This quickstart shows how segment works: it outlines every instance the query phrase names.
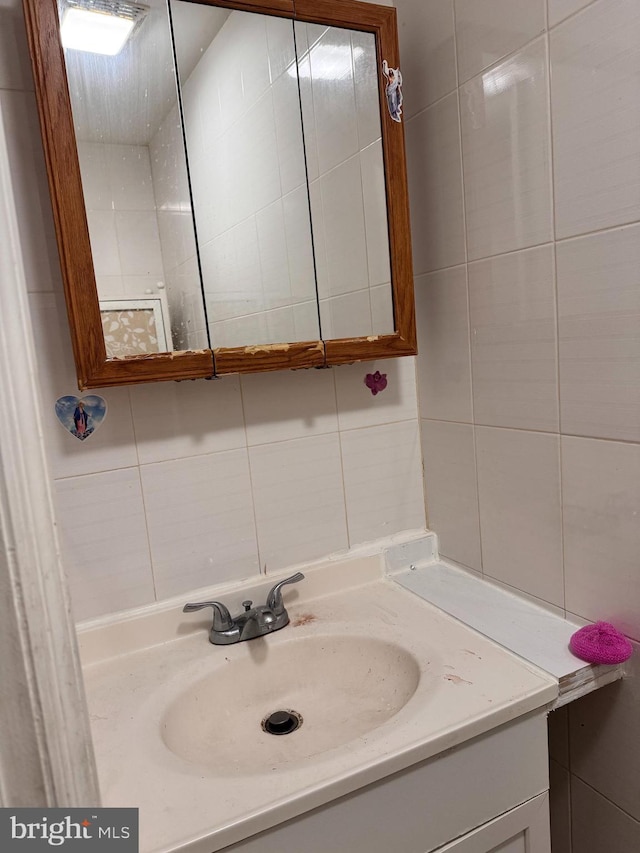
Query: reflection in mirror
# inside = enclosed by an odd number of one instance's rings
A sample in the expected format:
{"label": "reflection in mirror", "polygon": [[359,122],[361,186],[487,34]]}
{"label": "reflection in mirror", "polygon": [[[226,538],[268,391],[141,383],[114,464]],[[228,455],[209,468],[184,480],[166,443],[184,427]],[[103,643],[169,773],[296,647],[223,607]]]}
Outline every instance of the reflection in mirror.
{"label": "reflection in mirror", "polygon": [[[215,347],[251,346],[286,342],[319,340],[320,334],[314,262],[293,24],[291,20],[240,11],[227,11],[177,0],[171,2],[194,209],[211,343]],[[225,20],[208,47],[203,45],[196,64],[183,59],[192,41],[196,18],[209,31],[207,22],[224,14]]]}
{"label": "reflection in mirror", "polygon": [[392,296],[389,241],[380,109],[379,76],[375,37],[370,33],[297,22],[295,26],[305,143],[307,158],[321,322],[324,339],[390,334],[395,330]]}
{"label": "reflection in mirror", "polygon": [[[165,0],[146,0],[146,7],[127,2],[93,0],[92,7],[104,12],[119,6],[118,12],[135,18],[132,34],[118,53],[106,56],[104,43],[91,41],[85,29],[77,41],[66,31],[69,13],[82,12],[90,5],[82,0],[60,0],[59,11],[92,252],[100,301],[115,300],[124,307],[108,312],[103,308],[102,315],[108,357],[119,357],[171,350],[200,349],[208,346],[205,311],[203,306],[181,128],[178,119],[176,81],[168,15]],[[137,307],[142,299],[166,306],[163,312]]]}

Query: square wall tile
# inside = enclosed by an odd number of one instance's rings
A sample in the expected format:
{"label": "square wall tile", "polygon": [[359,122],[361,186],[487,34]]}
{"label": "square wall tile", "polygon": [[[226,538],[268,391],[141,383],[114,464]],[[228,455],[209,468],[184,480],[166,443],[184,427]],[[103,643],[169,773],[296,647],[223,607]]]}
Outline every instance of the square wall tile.
{"label": "square wall tile", "polygon": [[[340,430],[353,429],[393,422],[416,419],[417,413],[415,358],[403,357],[395,359],[386,359],[340,366],[333,369],[335,376],[337,396],[339,426]],[[378,372],[387,376],[387,388],[374,395],[365,383],[366,376]]]}
{"label": "square wall tile", "polygon": [[640,706],[640,649],[636,644],[633,656],[625,666],[627,678],[598,690],[569,706],[571,741],[571,772],[640,821],[640,775],[637,770],[640,763],[640,716],[637,711]]}
{"label": "square wall tile", "polygon": [[574,776],[571,783],[572,835],[573,850],[580,851],[627,853],[636,853],[640,848],[640,823],[597,792]]}
{"label": "square wall tile", "polygon": [[565,554],[566,608],[587,620],[607,620],[636,640],[640,640],[640,573],[637,568],[640,551],[640,445],[569,437],[562,438],[563,498]]}
{"label": "square wall tile", "polygon": [[549,10],[549,27],[552,27],[569,16],[588,6],[594,0],[548,0]]}
{"label": "square wall tile", "polygon": [[548,242],[552,239],[551,164],[549,122],[548,65],[545,39],[541,38],[500,64],[469,81],[460,89],[468,252],[471,260]]}
{"label": "square wall tile", "polygon": [[465,249],[461,151],[457,92],[454,92],[406,122],[408,186],[410,199],[414,273],[420,274],[465,262]]}
{"label": "square wall tile", "polygon": [[315,559],[346,548],[348,544],[339,442],[337,434],[329,434],[302,439],[255,446],[249,449],[261,569],[268,572]]}
{"label": "square wall tile", "polygon": [[559,243],[557,249],[558,305],[560,345],[560,397],[562,433],[640,442],[640,273],[640,225],[633,226]]}
{"label": "square wall tile", "polygon": [[138,464],[132,421],[129,388],[97,389],[90,391],[103,397],[107,402],[107,414],[99,429],[88,439],[82,442],[69,433],[59,422],[54,409],[56,399],[64,395],[83,395],[78,389],[66,315],[62,300],[53,294],[42,293],[30,295],[30,312],[34,335],[43,420],[42,426],[48,453],[48,459],[54,478],[67,477],[134,466]]}
{"label": "square wall tile", "polygon": [[476,434],[483,568],[485,574],[552,604],[564,608],[560,490],[559,436],[538,433],[483,427],[476,427]]}
{"label": "square wall tile", "polygon": [[545,30],[546,15],[545,0],[455,0],[457,50],[459,79],[463,82],[529,42]]}
{"label": "square wall tile", "polygon": [[469,286],[474,409],[475,422],[479,424],[557,432],[559,428],[558,403],[558,379],[553,245],[548,245],[469,264]]}
{"label": "square wall tile", "polygon": [[154,602],[155,597],[139,472],[136,467],[121,470],[64,479],[55,481],[54,504],[76,620],[82,620]]}
{"label": "square wall tile", "polygon": [[427,418],[471,423],[472,417],[471,392],[471,370],[469,340],[469,322],[466,267],[460,266],[419,277],[415,283],[416,316],[418,335],[417,371],[420,415]]}
{"label": "square wall tile", "polygon": [[246,426],[247,441],[250,446],[279,441],[283,441],[338,431],[334,377],[332,370],[310,370],[306,371],[286,371],[242,376],[241,380]]}
{"label": "square wall tile", "polygon": [[439,550],[442,555],[477,571],[482,571],[479,517],[474,439],[472,425],[421,420],[428,526],[438,534]]}
{"label": "square wall tile", "polygon": [[217,381],[175,382],[152,383],[133,386],[130,390],[136,441],[140,463],[152,463],[246,447],[239,376],[226,376]]}
{"label": "square wall tile", "polygon": [[247,452],[243,449],[140,466],[157,597],[161,600],[187,591],[230,581],[239,581],[259,573],[256,538]]}
{"label": "square wall tile", "polygon": [[637,107],[640,84],[640,4],[625,0],[600,0],[553,31],[550,38],[554,152],[554,170],[557,238],[566,237],[626,223],[640,219],[640,173],[637,167],[640,156],[640,112]]}
{"label": "square wall tile", "polygon": [[403,75],[404,113],[408,119],[457,87],[454,28],[453,0],[394,0],[397,12],[400,45],[401,69]]}
{"label": "square wall tile", "polygon": [[350,546],[388,536],[399,531],[425,528],[425,516],[419,433],[417,420],[362,429],[351,430],[341,433],[342,455]]}

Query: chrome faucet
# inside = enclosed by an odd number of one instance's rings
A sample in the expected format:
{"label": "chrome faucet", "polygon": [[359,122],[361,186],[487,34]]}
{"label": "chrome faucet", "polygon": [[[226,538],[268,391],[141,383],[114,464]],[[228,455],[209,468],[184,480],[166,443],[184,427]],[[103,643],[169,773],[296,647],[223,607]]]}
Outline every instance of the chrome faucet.
{"label": "chrome faucet", "polygon": [[242,602],[245,611],[233,618],[226,606],[219,601],[210,601],[186,604],[182,612],[193,612],[209,606],[213,608],[213,622],[209,635],[209,642],[218,645],[226,645],[248,640],[271,633],[284,627],[289,623],[289,616],[283,602],[282,591],[283,586],[304,580],[304,575],[299,572],[275,584],[268,594],[266,604],[253,607],[253,602],[249,600]]}

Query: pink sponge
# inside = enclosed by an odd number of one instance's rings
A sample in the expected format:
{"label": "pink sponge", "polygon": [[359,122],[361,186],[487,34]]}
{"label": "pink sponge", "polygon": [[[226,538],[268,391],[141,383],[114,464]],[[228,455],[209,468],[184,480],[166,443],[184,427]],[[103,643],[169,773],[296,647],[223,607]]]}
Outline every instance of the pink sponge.
{"label": "pink sponge", "polygon": [[592,625],[585,626],[572,635],[569,644],[570,651],[579,658],[587,662],[595,664],[619,664],[629,659],[633,652],[633,647],[630,641],[611,624],[604,622],[598,622]]}

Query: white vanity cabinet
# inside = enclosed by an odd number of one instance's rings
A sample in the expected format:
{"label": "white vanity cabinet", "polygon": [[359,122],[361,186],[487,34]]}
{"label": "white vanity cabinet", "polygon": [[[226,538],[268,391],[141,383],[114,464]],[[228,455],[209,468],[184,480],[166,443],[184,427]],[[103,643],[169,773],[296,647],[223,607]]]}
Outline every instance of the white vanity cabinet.
{"label": "white vanity cabinet", "polygon": [[[420,763],[224,849],[223,853],[397,853],[539,853],[550,853],[548,805],[548,760],[546,714],[542,710],[513,721]],[[277,774],[269,782],[277,787]]]}
{"label": "white vanity cabinet", "polygon": [[436,853],[549,853],[550,849],[549,809],[548,794],[544,793],[448,844],[440,848]]}

